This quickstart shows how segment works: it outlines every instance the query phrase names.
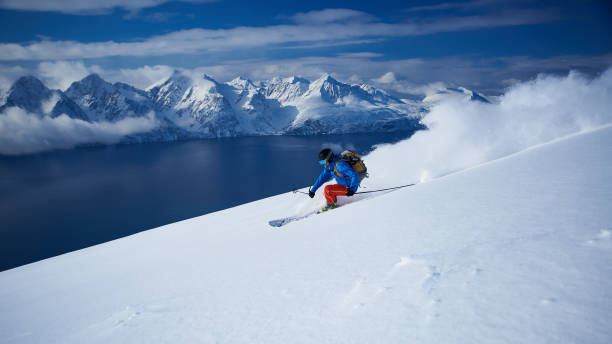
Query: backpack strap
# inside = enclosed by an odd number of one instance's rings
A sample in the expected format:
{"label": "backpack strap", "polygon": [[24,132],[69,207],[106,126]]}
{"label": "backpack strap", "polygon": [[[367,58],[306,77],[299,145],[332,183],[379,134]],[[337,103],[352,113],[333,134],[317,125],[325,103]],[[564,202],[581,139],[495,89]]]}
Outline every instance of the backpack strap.
{"label": "backpack strap", "polygon": [[343,178],[347,176],[343,175],[340,173],[339,172],[337,168],[337,164],[341,161],[349,162],[347,161],[349,160],[343,159],[339,159],[335,162],[334,167],[334,171],[338,176]]}

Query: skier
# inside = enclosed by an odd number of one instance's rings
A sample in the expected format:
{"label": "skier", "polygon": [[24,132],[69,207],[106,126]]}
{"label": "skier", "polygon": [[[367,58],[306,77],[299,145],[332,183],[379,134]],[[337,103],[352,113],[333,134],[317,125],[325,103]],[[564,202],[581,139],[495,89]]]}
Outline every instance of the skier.
{"label": "skier", "polygon": [[338,161],[341,156],[333,154],[331,148],[324,148],[319,154],[319,163],[325,167],[313,185],[309,190],[309,196],[313,198],[317,189],[323,184],[332,179],[332,174],[338,184],[331,185],[327,185],[324,190],[324,195],[328,204],[320,210],[323,212],[335,208],[336,204],[337,196],[353,196],[359,187],[360,179],[359,175],[347,162],[342,160]]}

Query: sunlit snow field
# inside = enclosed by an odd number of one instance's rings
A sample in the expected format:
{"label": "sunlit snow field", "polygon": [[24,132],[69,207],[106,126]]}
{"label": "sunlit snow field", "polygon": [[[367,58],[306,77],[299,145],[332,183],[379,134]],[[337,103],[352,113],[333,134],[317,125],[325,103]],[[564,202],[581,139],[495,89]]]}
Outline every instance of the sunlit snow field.
{"label": "sunlit snow field", "polygon": [[341,208],[297,221],[278,229],[270,227],[267,221],[312,210],[324,204],[320,191],[314,200],[299,194],[287,193],[137,234],[133,236],[0,273],[0,341],[20,343],[184,342],[263,343],[608,343],[612,340],[612,185],[612,103],[612,73],[608,72],[593,81],[574,74],[564,78],[544,77],[513,88],[494,106],[450,99],[435,107],[424,120],[430,129],[398,144],[381,146],[365,158],[372,175],[363,185],[371,189],[418,181],[417,185],[389,193],[360,195],[342,199]]}

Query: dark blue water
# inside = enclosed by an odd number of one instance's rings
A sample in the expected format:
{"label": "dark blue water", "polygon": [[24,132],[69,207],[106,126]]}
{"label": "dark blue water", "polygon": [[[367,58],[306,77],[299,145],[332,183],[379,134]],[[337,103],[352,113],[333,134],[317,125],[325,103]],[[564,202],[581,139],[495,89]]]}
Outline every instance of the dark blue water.
{"label": "dark blue water", "polygon": [[228,139],[112,146],[58,151],[28,156],[12,157],[0,156],[0,271],[136,233],[148,229],[289,191],[294,188],[311,185],[322,169],[317,163],[317,153],[326,146],[350,148],[362,153],[369,151],[374,144],[394,142],[409,137],[410,133],[336,135],[305,137],[252,137]]}

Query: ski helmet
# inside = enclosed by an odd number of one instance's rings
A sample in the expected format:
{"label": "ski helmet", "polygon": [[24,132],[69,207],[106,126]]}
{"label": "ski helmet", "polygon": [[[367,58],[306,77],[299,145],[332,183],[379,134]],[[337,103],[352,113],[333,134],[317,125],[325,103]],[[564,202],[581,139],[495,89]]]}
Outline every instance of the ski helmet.
{"label": "ski helmet", "polygon": [[318,156],[320,162],[321,161],[327,162],[332,159],[331,158],[333,155],[332,151],[330,148],[326,148],[322,150],[321,150]]}

